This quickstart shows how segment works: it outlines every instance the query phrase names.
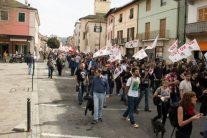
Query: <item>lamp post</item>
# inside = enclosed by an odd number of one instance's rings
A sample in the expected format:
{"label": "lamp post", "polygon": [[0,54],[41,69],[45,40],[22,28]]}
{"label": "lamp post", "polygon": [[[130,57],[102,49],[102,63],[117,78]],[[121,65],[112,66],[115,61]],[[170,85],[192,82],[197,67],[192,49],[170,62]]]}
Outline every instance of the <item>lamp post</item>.
{"label": "lamp post", "polygon": [[101,41],[101,34],[102,30],[101,21],[100,19],[100,26],[96,26],[96,23],[94,27],[94,32],[98,32],[99,34],[99,49],[100,51]]}

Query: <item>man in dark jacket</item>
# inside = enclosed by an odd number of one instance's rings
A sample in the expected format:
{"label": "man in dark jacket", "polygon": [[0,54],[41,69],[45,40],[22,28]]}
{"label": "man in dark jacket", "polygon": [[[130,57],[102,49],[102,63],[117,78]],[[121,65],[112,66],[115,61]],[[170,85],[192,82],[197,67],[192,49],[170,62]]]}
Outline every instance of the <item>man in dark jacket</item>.
{"label": "man in dark jacket", "polygon": [[93,95],[94,105],[94,119],[92,123],[93,124],[99,123],[97,122],[100,121],[102,122],[102,112],[104,101],[106,94],[107,93],[109,92],[109,87],[106,79],[101,76],[102,71],[100,70],[102,69],[97,69],[95,73],[96,76],[93,78],[90,91],[90,95]]}
{"label": "man in dark jacket", "polygon": [[28,66],[28,75],[31,75],[32,73],[32,69],[34,61],[34,59],[30,52],[28,52],[28,54],[26,58],[26,62]]}

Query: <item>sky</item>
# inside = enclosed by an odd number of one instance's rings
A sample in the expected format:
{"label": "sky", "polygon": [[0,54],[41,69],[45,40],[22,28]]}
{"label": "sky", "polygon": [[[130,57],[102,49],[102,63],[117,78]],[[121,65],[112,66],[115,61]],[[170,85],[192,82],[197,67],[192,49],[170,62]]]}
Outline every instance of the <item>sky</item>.
{"label": "sky", "polygon": [[[94,4],[94,0],[27,0],[29,4],[30,2],[31,7],[38,9],[38,11],[40,19],[40,33],[44,35],[50,36],[51,35],[56,35],[60,37],[67,37],[73,35],[74,28],[75,22],[77,22],[79,18],[86,16],[90,14],[93,14]],[[111,0],[111,8],[118,7],[123,5],[133,0]],[[16,0],[22,3],[25,3],[25,0]]]}

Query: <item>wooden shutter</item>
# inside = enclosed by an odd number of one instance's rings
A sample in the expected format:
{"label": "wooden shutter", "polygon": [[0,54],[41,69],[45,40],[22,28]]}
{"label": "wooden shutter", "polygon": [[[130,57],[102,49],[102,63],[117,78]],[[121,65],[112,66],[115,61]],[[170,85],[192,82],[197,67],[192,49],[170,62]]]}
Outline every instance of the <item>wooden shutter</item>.
{"label": "wooden shutter", "polygon": [[146,0],[146,11],[150,11],[151,9],[151,0]]}
{"label": "wooden shutter", "polygon": [[204,21],[207,21],[207,8],[205,8],[204,11]]}
{"label": "wooden shutter", "polygon": [[198,21],[207,21],[207,6],[206,8],[198,9]]}
{"label": "wooden shutter", "polygon": [[160,22],[160,38],[165,38],[166,26],[166,19],[161,19]]}
{"label": "wooden shutter", "polygon": [[150,22],[149,22],[145,24],[145,39],[149,39],[150,37]]}

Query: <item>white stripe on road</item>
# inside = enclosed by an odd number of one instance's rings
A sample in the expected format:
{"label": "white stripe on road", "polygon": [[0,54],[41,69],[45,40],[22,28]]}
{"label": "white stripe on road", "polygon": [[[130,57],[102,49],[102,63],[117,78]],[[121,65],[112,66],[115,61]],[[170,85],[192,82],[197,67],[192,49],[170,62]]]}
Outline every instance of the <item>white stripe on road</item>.
{"label": "white stripe on road", "polygon": [[55,107],[70,107],[64,104],[38,104],[42,106]]}
{"label": "white stripe on road", "polygon": [[[107,108],[109,107],[105,108],[102,110],[115,111],[123,110],[123,111],[127,109],[128,108]],[[144,109],[137,109],[140,111],[144,111]],[[158,109],[151,109],[149,110],[155,111]],[[82,107],[84,109],[87,107]]]}
{"label": "white stripe on road", "polygon": [[68,135],[55,134],[51,133],[41,133],[42,136],[57,137],[70,138],[99,138],[101,137],[96,137],[82,136]]}

